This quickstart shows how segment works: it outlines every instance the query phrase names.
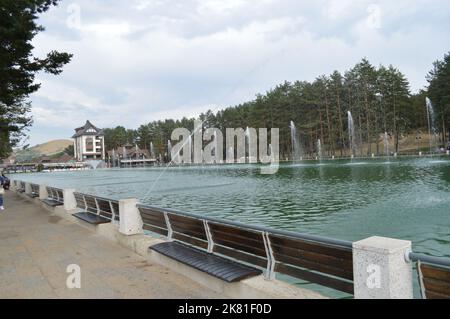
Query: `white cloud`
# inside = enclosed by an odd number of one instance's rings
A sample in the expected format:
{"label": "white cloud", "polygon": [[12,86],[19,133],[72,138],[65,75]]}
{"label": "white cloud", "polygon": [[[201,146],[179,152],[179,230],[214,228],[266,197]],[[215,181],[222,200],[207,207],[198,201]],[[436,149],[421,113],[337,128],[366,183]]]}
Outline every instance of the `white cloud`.
{"label": "white cloud", "polygon": [[[366,55],[374,64],[394,64],[407,74],[415,91],[425,85],[425,76],[433,61],[441,56],[448,50],[450,19],[450,5],[444,0],[422,1],[378,1],[322,0],[311,2],[280,0],[251,1],[237,0],[133,1],[131,7],[128,2],[113,1],[106,6],[102,1],[80,0],[81,26],[76,29],[66,28],[67,12],[64,6],[51,10],[45,14],[42,22],[48,29],[34,41],[37,54],[42,55],[53,49],[64,50],[74,54],[74,58],[60,77],[39,76],[44,81],[41,91],[34,95],[35,131],[42,127],[67,127],[67,135],[72,134],[72,127],[79,126],[88,118],[100,126],[122,125],[132,127],[154,120],[172,117],[194,116],[210,108],[218,109],[250,99],[285,80],[312,80],[317,76],[337,70],[344,71]],[[375,25],[367,22],[380,22],[379,28]],[[379,12],[370,9],[379,8]]]}

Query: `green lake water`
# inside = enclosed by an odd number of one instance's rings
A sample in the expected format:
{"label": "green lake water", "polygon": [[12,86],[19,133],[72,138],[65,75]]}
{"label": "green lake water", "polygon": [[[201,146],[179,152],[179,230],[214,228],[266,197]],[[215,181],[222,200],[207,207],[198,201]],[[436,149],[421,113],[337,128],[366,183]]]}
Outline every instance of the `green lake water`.
{"label": "green lake water", "polygon": [[227,165],[221,166],[118,169],[27,174],[17,175],[12,178],[64,188],[74,188],[78,191],[118,199],[134,197],[139,199],[142,203],[163,208],[169,208],[251,224],[353,241],[376,235],[411,240],[415,252],[450,257],[450,157],[435,158],[380,160],[329,161],[281,165],[278,173],[274,175],[261,175],[259,165]]}

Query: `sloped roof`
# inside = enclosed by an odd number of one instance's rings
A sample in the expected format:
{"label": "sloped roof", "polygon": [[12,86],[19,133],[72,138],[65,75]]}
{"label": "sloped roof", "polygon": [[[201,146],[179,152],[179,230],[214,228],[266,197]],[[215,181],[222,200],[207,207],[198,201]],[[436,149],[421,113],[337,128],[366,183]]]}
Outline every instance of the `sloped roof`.
{"label": "sloped roof", "polygon": [[[126,153],[127,157],[131,157],[132,158],[137,156],[135,155],[143,155],[147,158],[150,158],[150,153],[148,150],[144,149],[140,149],[135,147],[131,147],[131,148],[125,146],[126,150]],[[114,154],[116,156],[122,156],[124,155],[124,151],[123,148],[125,147],[120,147],[118,148],[107,152],[108,155],[111,156]]]}
{"label": "sloped roof", "polygon": [[79,128],[75,129],[76,133],[74,134],[72,138],[76,138],[85,135],[100,136],[104,136],[103,130],[98,128],[95,126],[88,120],[84,126]]}

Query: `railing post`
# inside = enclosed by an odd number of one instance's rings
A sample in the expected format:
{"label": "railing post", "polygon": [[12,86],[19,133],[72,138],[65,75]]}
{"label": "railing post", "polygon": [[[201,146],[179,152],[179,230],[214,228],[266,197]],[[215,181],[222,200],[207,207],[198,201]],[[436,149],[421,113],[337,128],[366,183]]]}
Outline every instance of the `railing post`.
{"label": "railing post", "polygon": [[73,210],[77,208],[77,205],[76,200],[74,194],[75,190],[73,189],[63,189],[64,204],[64,208],[66,211]]}
{"label": "railing post", "polygon": [[203,220],[205,230],[207,239],[208,241],[208,246],[207,251],[208,249],[208,253],[213,253],[214,249],[214,243],[213,239],[209,226],[208,222],[205,220]]}
{"label": "railing post", "polygon": [[266,252],[267,262],[267,267],[265,275],[265,279],[268,280],[274,280],[275,278],[275,263],[276,263],[271,245],[270,239],[269,237],[269,233],[263,231],[262,236]]}
{"label": "railing post", "polygon": [[354,294],[355,299],[413,299],[412,264],[408,262],[406,257],[411,251],[411,242],[407,241],[380,237],[373,237],[353,243]]}
{"label": "railing post", "polygon": [[119,214],[120,218],[119,227],[119,232],[127,236],[131,235],[142,234],[143,232],[143,224],[141,216],[137,206],[139,200],[135,199],[125,199],[119,201]]}
{"label": "railing post", "polygon": [[48,198],[49,196],[47,191],[47,187],[44,185],[39,185],[39,198],[40,200],[44,200]]}
{"label": "railing post", "polygon": [[167,212],[164,212],[164,220],[165,218],[166,225],[168,232],[167,238],[170,240],[174,239],[173,238],[173,231],[168,214]]}

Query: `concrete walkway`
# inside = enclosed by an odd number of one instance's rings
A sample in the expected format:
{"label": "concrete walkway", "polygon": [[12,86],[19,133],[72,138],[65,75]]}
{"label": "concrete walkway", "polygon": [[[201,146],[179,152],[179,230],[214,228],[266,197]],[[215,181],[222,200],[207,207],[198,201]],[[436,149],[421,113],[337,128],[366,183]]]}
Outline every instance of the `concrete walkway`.
{"label": "concrete walkway", "polygon": [[[154,298],[221,298],[221,296],[183,276],[156,264],[149,264],[146,260],[130,251],[97,235],[82,227],[51,215],[46,210],[8,191],[5,195],[5,211],[0,211],[0,299],[11,298]],[[76,264],[81,267],[81,289],[68,289],[65,284],[69,275],[66,271],[67,265]]]}

